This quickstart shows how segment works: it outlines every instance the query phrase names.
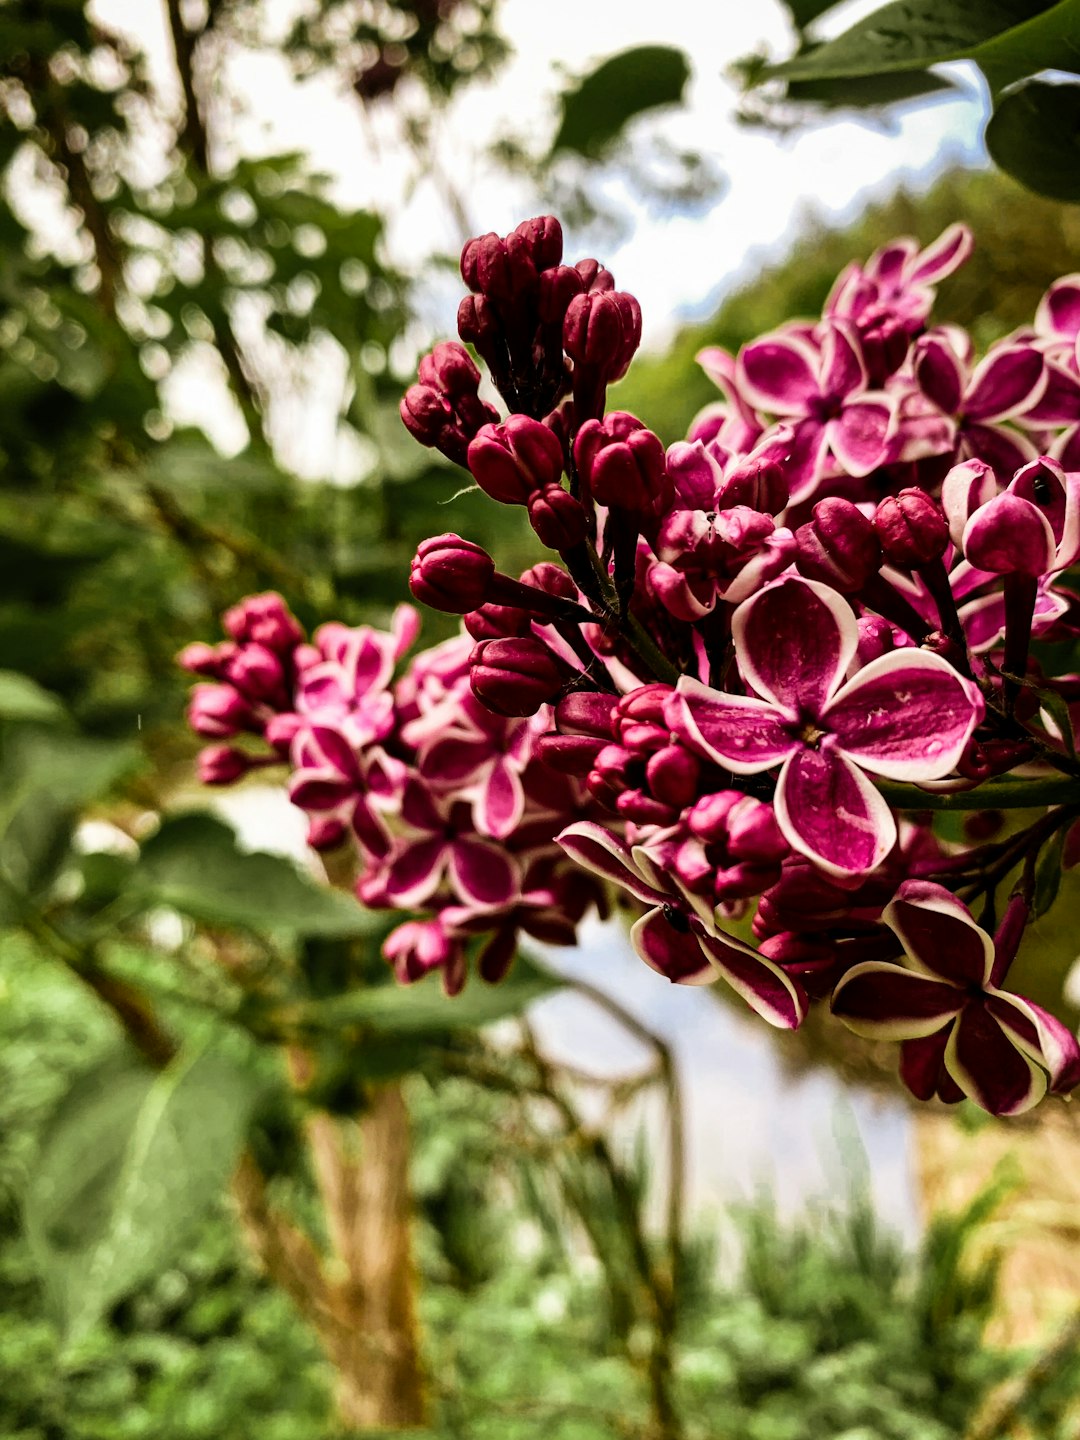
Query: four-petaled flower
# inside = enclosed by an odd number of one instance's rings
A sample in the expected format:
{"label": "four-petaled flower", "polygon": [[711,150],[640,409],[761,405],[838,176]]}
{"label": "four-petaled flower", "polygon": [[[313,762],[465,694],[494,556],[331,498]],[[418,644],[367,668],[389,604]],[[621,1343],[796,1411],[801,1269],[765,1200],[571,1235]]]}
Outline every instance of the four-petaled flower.
{"label": "four-petaled flower", "polygon": [[853,1032],[868,1038],[902,1040],[901,1077],[918,1098],[956,1101],[966,1096],[994,1115],[1012,1116],[1035,1106],[1047,1091],[1064,1094],[1080,1081],[1080,1044],[1063,1024],[1034,1003],[1002,990],[995,981],[995,942],[976,924],[966,906],[942,886],[927,881],[907,880],[881,916],[905,947],[904,965],[872,960],[856,965],[842,979],[833,995],[832,1010]]}
{"label": "four-petaled flower", "polygon": [[857,650],[859,634],[855,615],[841,595],[821,583],[785,576],[740,605],[731,620],[739,669],[753,695],[727,694],[684,675],[669,705],[669,724],[688,746],[735,774],[751,774],[781,766],[774,799],[776,820],[789,844],[831,875],[857,874],[876,868],[896,841],[896,822],[885,800],[864,772],[888,779],[918,782],[942,779],[954,768],[984,711],[979,689],[936,654],[913,648],[897,649],[872,661],[843,683]]}

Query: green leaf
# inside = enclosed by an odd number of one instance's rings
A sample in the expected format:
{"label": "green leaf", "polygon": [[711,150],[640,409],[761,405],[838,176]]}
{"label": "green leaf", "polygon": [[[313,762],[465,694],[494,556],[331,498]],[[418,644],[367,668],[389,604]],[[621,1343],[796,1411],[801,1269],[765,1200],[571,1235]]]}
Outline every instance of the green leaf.
{"label": "green leaf", "polygon": [[375,924],[370,914],[351,897],[313,884],[287,858],[239,850],[232,829],[208,813],[191,813],[166,819],[157,833],[145,843],[131,885],[146,903],[168,906],[204,923],[239,927],[262,932],[280,930],[299,936],[357,936],[369,933]]}
{"label": "green leaf", "polygon": [[787,98],[797,103],[811,103],[826,109],[877,109],[927,95],[948,92],[957,93],[958,89],[952,82],[926,71],[905,71],[870,77],[857,76],[838,79],[796,80],[787,85]]}
{"label": "green leaf", "polygon": [[1055,84],[1032,80],[1003,97],[996,106],[985,131],[986,144],[991,157],[1000,168],[1031,190],[1057,200],[1080,204],[1080,84]]}
{"label": "green leaf", "polygon": [[766,77],[794,80],[876,75],[884,72],[923,69],[930,64],[969,57],[984,43],[1024,23],[1050,6],[1031,0],[927,0],[891,0],[836,38],[765,71]]}
{"label": "green leaf", "polygon": [[800,29],[804,29],[815,20],[836,6],[840,0],[781,0],[785,7],[789,12],[796,27]]}
{"label": "green leaf", "polygon": [[0,719],[51,723],[63,720],[66,712],[60,700],[27,676],[17,671],[0,670]]}
{"label": "green leaf", "polygon": [[1060,0],[1060,2],[1016,26],[979,45],[971,55],[983,71],[995,96],[1006,86],[1047,69],[1080,73],[1080,0]]}
{"label": "green leaf", "polygon": [[46,893],[70,852],[75,814],[45,790],[30,797],[14,814],[0,840],[0,868],[6,880],[23,896],[36,899]]}
{"label": "green leaf", "polygon": [[79,1077],[55,1111],[42,1136],[37,1160],[25,1198],[26,1231],[52,1306],[70,1343],[82,1338],[113,1303],[170,1262],[184,1244],[191,1229],[222,1190],[234,1166],[254,1100],[254,1083],[245,1072],[206,1050],[184,1052],[160,1075],[115,1057]]}
{"label": "green leaf", "polygon": [[127,742],[105,741],[51,730],[21,729],[4,736],[0,768],[0,824],[22,807],[44,796],[55,807],[74,809],[103,795],[138,763],[141,754],[136,746]]}
{"label": "green leaf", "polygon": [[562,119],[551,149],[552,155],[568,150],[589,158],[600,156],[631,120],[648,110],[680,102],[691,71],[684,52],[670,46],[646,45],[624,51],[609,58],[562,95]]}
{"label": "green leaf", "polygon": [[336,1026],[361,1023],[380,1033],[399,1035],[446,1032],[458,1029],[474,1029],[521,1012],[527,1005],[561,987],[562,978],[520,955],[506,979],[493,986],[474,979],[459,996],[447,998],[436,975],[412,986],[381,986],[359,991],[305,1008],[305,1012],[322,1023]]}

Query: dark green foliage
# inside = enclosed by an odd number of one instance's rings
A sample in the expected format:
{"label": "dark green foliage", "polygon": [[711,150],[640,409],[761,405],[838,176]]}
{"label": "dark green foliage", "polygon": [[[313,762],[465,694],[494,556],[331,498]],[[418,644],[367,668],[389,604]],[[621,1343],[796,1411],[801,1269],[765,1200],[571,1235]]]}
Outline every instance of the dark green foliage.
{"label": "dark green foliage", "polygon": [[1032,189],[1061,201],[1080,203],[1080,84],[1054,84],[1032,80],[1005,96],[997,105],[986,130],[986,145],[993,159],[1003,170]]}
{"label": "dark green foliage", "polygon": [[584,156],[598,156],[608,149],[629,122],[645,111],[680,102],[691,69],[685,55],[672,47],[651,45],[624,51],[607,59],[562,95],[562,119],[552,145],[552,154],[567,149]]}

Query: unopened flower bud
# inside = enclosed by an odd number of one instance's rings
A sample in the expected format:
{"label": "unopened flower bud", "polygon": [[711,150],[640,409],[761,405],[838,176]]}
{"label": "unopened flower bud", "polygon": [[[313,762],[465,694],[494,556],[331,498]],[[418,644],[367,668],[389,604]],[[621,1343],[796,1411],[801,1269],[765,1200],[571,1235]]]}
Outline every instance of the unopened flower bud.
{"label": "unopened flower bud", "polygon": [[572,549],[584,540],[587,532],[587,517],[581,503],[556,482],[533,492],[528,501],[528,512],[530,523],[541,542],[548,548],[561,553]]}
{"label": "unopened flower bud", "polygon": [[596,757],[604,746],[604,740],[590,735],[569,735],[552,733],[541,736],[537,743],[537,755],[543,764],[563,774],[586,776],[594,769]]}
{"label": "unopened flower bud", "polygon": [[949,542],[948,526],[942,510],[924,490],[911,488],[900,491],[898,495],[884,499],[877,507],[873,522],[886,563],[914,569],[941,558]]}
{"label": "unopened flower bud", "polygon": [[865,665],[896,648],[893,627],[889,622],[876,615],[865,615],[858,618],[857,623],[859,635],[857,650],[857,657],[861,665]]}
{"label": "unopened flower bud", "polygon": [[349,829],[341,818],[330,816],[314,816],[310,818],[306,839],[307,846],[319,852],[324,852],[335,849],[343,843]]}
{"label": "unopened flower bud", "polygon": [[450,958],[451,944],[438,920],[405,921],[392,932],[383,943],[382,954],[391,965],[399,981],[403,983],[412,983],[420,979],[431,970],[445,966]]}
{"label": "unopened flower bud", "polygon": [[555,723],[560,733],[570,735],[581,733],[593,736],[613,738],[615,734],[615,721],[618,703],[614,697],[606,693],[580,690],[571,692],[561,699],[555,709]]}
{"label": "unopened flower bud", "polygon": [[559,265],[563,252],[563,236],[561,224],[556,216],[544,215],[521,222],[512,233],[523,242],[537,271],[546,271]]}
{"label": "unopened flower bud", "polygon": [[541,487],[559,482],[563,469],[563,454],[560,442],[547,426],[524,415],[511,415],[505,423],[483,426],[468,447],[468,466],[477,483],[491,498],[506,504],[526,504],[532,492]]}
{"label": "unopened flower bud", "polygon": [[872,523],[851,501],[832,496],[814,505],[813,519],[796,530],[796,567],[806,578],[823,582],[844,594],[856,594],[881,567],[881,548]]}
{"label": "unopened flower bud", "polygon": [[1053,568],[1056,549],[1053,531],[1042,511],[1029,501],[1007,491],[996,496],[978,509],[965,526],[961,546],[966,559],[979,569],[998,574],[1018,573],[1034,577],[1044,575]]}
{"label": "unopened flower bud", "polygon": [[522,573],[520,577],[521,583],[563,600],[572,601],[577,600],[577,588],[568,572],[559,564],[549,561],[541,561]]}
{"label": "unopened flower bud", "polygon": [[533,715],[544,704],[555,697],[567,678],[567,671],[543,642],[535,637],[525,636],[520,638],[489,640],[477,645],[470,659],[470,682],[474,695],[487,708],[497,714],[509,717]]}
{"label": "unopened flower bud", "polygon": [[485,602],[495,571],[494,561],[482,547],[449,532],[423,541],[418,548],[411,567],[409,583],[413,595],[423,603],[447,613],[460,614],[475,610]]}
{"label": "unopened flower bud", "polygon": [[200,751],[196,761],[198,777],[201,783],[214,786],[229,785],[240,779],[251,769],[252,759],[247,753],[234,747],[222,745],[207,746]]}
{"label": "unopened flower bud", "polygon": [[558,324],[561,328],[569,305],[574,298],[584,293],[585,283],[576,267],[561,265],[542,271],[538,279],[537,309],[541,320],[546,325]]}
{"label": "unopened flower bud", "polygon": [[514,606],[488,603],[465,614],[463,620],[465,630],[476,641],[523,636],[531,633],[531,616],[529,612]]}
{"label": "unopened flower bud", "polygon": [[725,507],[743,505],[769,515],[778,515],[788,504],[790,492],[789,483],[778,461],[766,458],[755,460],[747,459],[734,467],[724,479],[719,497]]}
{"label": "unopened flower bud", "polygon": [[187,711],[188,723],[197,734],[209,737],[229,737],[246,730],[257,729],[251,708],[234,687],[224,684],[198,684],[192,690]]}
{"label": "unopened flower bud", "polygon": [[285,672],[280,658],[266,646],[255,643],[247,643],[240,647],[237,652],[225,665],[225,678],[230,682],[246,697],[260,700],[282,695],[285,681]]}
{"label": "unopened flower bud", "polygon": [[280,653],[289,651],[303,639],[303,630],[282,597],[274,591],[247,597],[223,615],[223,625],[227,633],[237,642],[256,642]]}
{"label": "unopened flower bud", "polygon": [[195,642],[183,648],[176,658],[177,664],[189,672],[211,679],[221,679],[224,673],[225,663],[220,652],[223,647],[216,647],[200,642]]}
{"label": "unopened flower bud", "polygon": [[272,716],[267,723],[264,733],[264,737],[269,745],[280,754],[287,755],[296,735],[305,723],[300,715],[293,713],[283,713]]}
{"label": "unopened flower bud", "polygon": [[599,503],[638,514],[656,514],[663,500],[666,471],[666,458],[662,441],[634,416],[626,412],[615,411],[605,416],[603,420],[589,419],[582,425],[574,445],[575,460],[582,483]]}
{"label": "unopened flower bud", "polygon": [[577,364],[596,371],[608,382],[616,380],[624,375],[640,343],[641,333],[641,313],[636,299],[625,292],[610,291],[589,291],[572,299],[567,308],[563,324],[563,345],[566,352]]}
{"label": "unopened flower bud", "polygon": [[646,773],[651,791],[658,800],[679,809],[691,804],[696,794],[701,772],[700,762],[684,747],[678,744],[667,746],[651,755],[646,766]]}
{"label": "unopened flower bud", "polygon": [[479,371],[465,347],[456,341],[438,343],[431,352],[423,357],[418,368],[418,378],[422,385],[431,387],[452,398],[476,393],[481,379]]}

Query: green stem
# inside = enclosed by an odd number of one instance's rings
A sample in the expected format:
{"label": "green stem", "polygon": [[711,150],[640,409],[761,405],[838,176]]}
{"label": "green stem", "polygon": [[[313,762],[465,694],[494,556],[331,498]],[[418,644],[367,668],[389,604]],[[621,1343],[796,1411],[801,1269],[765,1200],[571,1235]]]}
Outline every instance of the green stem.
{"label": "green stem", "polygon": [[955,792],[927,792],[913,785],[883,781],[878,783],[878,788],[893,808],[905,810],[932,810],[955,811],[1038,808],[1044,806],[1080,804],[1080,780],[1058,776],[1049,776],[1032,779],[1011,779],[986,783],[973,790]]}

